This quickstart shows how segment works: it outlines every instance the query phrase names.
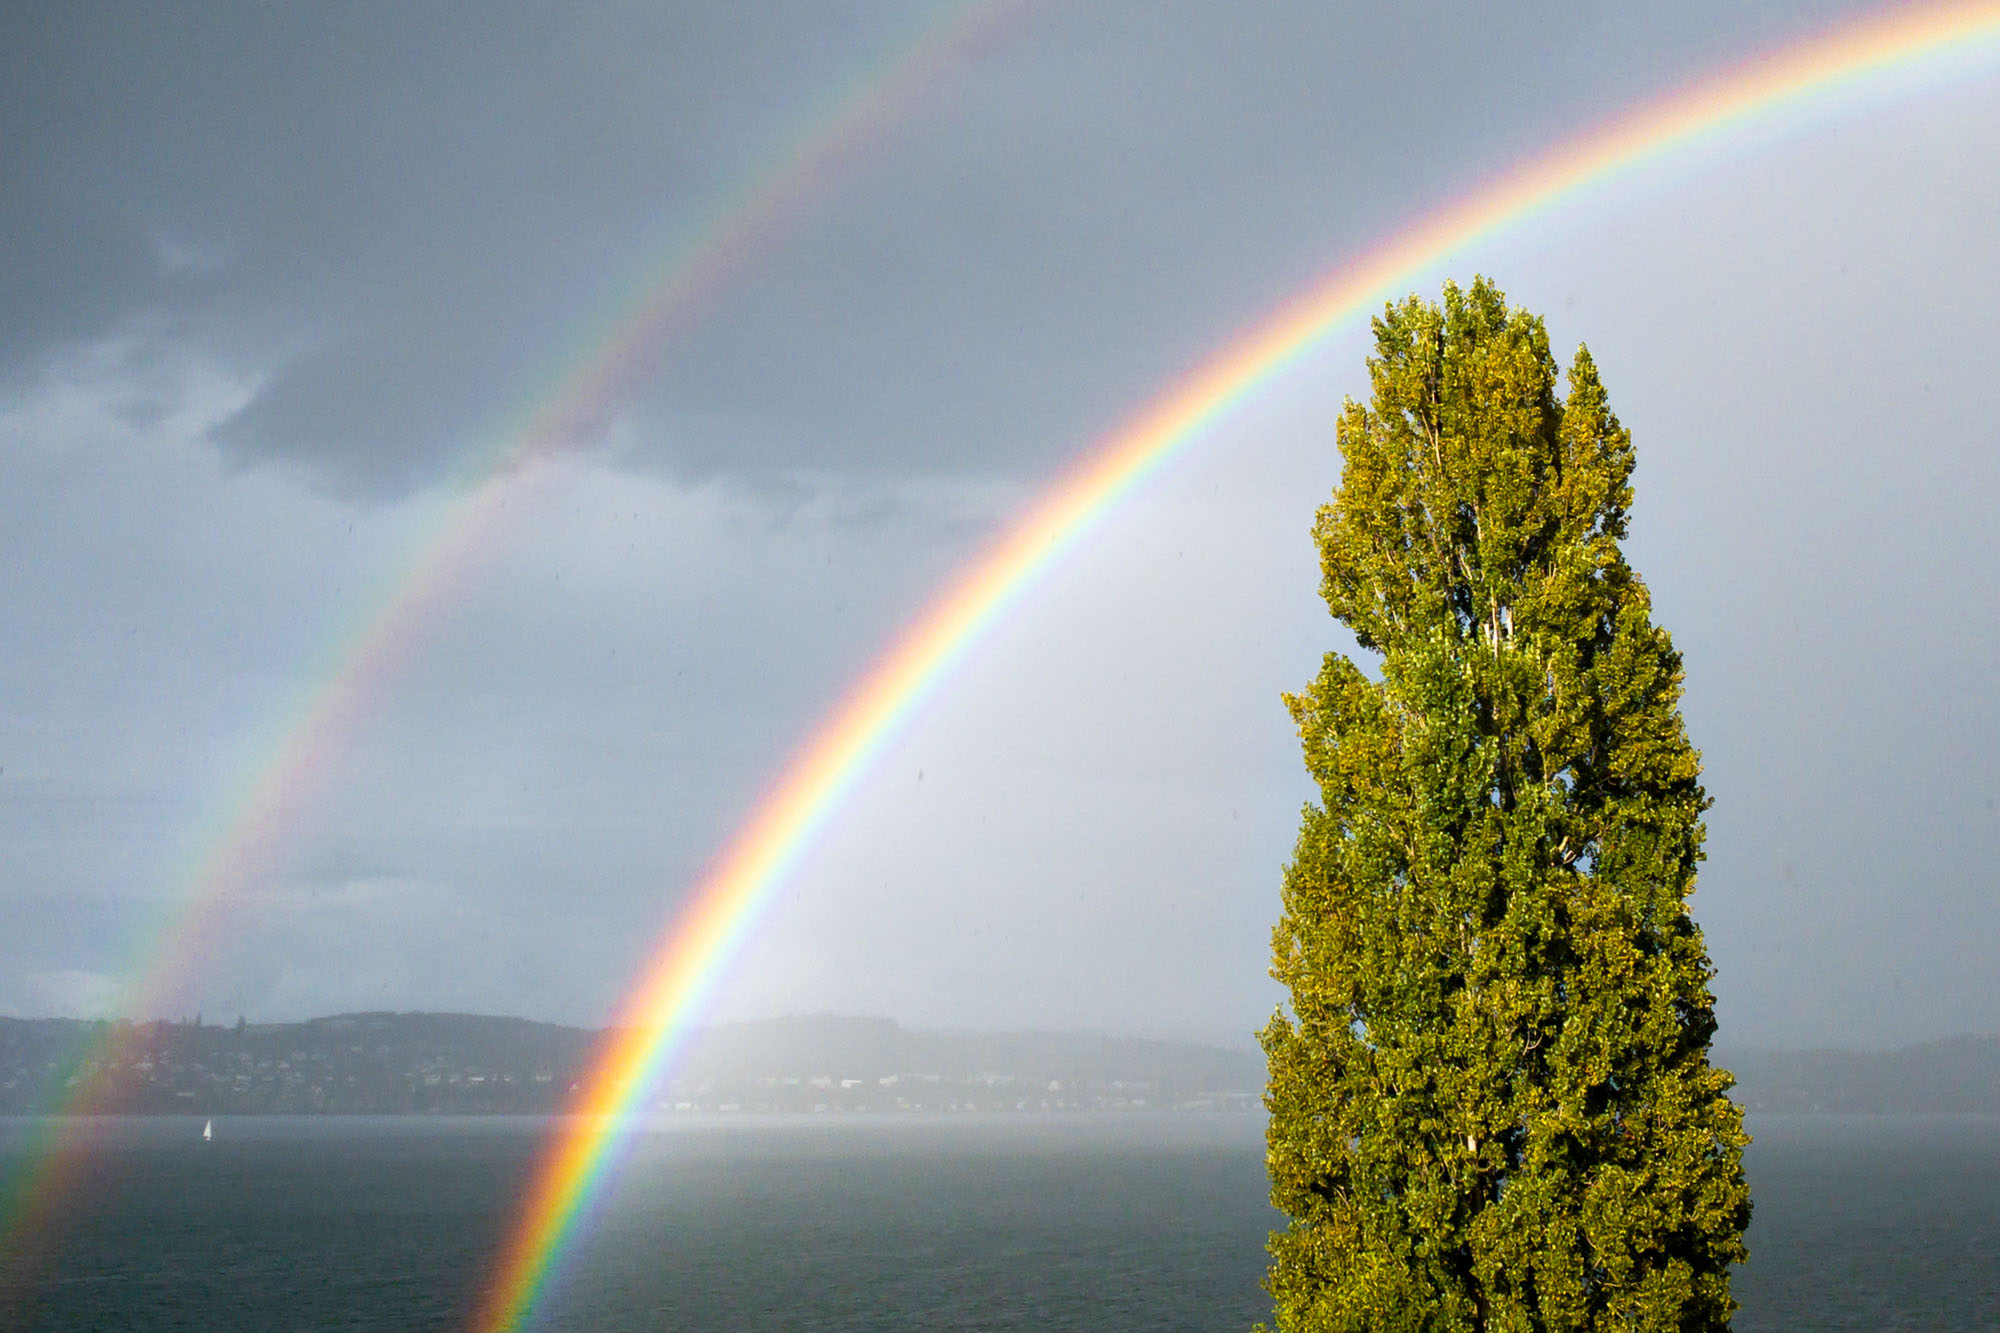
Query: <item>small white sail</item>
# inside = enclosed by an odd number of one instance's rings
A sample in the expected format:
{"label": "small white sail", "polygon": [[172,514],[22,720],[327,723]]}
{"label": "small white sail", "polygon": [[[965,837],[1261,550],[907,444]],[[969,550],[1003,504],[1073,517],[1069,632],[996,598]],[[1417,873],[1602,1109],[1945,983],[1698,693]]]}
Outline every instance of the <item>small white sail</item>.
{"label": "small white sail", "polygon": [[204,1127],[202,1133],[202,1137],[204,1141],[212,1141],[213,1123],[211,1119],[205,1121]]}

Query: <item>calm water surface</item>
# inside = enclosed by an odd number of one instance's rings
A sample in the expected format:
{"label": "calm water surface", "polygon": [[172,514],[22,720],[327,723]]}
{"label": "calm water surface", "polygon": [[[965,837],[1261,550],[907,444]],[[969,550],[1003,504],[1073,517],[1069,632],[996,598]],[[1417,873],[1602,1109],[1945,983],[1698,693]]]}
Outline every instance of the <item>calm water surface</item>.
{"label": "calm water surface", "polygon": [[[670,1121],[639,1139],[613,1193],[553,1294],[540,1327],[551,1329],[1054,1330],[1243,1330],[1264,1314],[1262,1238],[1276,1218],[1264,1202],[1260,1118],[1223,1116],[1108,1116],[1082,1119],[1022,1118]],[[95,1175],[74,1195],[48,1265],[0,1295],[0,1318],[29,1329],[442,1329],[462,1327],[539,1142],[541,1121],[248,1118],[218,1120],[214,1142],[201,1144],[198,1119],[99,1121]],[[1752,1123],[1753,1259],[1736,1277],[1743,1333],[1822,1329],[2000,1330],[2000,1119],[1891,1120],[1765,1117]],[[0,1119],[0,1170],[12,1175],[38,1126]]]}

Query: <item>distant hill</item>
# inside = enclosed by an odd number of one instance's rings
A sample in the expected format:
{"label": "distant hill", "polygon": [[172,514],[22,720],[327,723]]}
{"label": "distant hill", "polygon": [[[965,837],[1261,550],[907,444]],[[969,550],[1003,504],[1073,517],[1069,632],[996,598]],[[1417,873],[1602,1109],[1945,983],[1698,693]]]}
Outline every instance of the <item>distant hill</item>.
{"label": "distant hill", "polygon": [[[74,1084],[88,1072],[105,1078],[100,1108],[127,1113],[245,1114],[270,1113],[540,1112],[561,1109],[576,1070],[582,1068],[596,1035],[590,1031],[518,1019],[456,1014],[360,1013],[290,1023],[225,1026],[178,1023],[113,1024],[73,1020],[0,1020],[0,1112],[60,1110]],[[124,1029],[116,1041],[106,1042],[113,1026]]]}
{"label": "distant hill", "polygon": [[[122,1024],[122,1040],[106,1043],[108,1023],[0,1018],[0,1114],[57,1110],[84,1072],[111,1058],[100,1108],[129,1113],[254,1114],[548,1113],[566,1108],[601,1032],[517,1019],[455,1014],[359,1013],[291,1023],[226,1026],[177,1023]],[[909,1031],[886,1019],[821,1016],[716,1026],[694,1034],[655,1100],[655,1109],[688,1111],[1119,1110],[1252,1108],[1261,1089],[1262,1063],[1256,1056],[1187,1042],[1056,1033],[970,1034]]]}
{"label": "distant hill", "polygon": [[1860,1052],[1832,1050],[1718,1052],[1715,1060],[1738,1075],[1737,1100],[1751,1111],[1868,1114],[2000,1114],[2000,1036],[1962,1036],[1884,1051]]}

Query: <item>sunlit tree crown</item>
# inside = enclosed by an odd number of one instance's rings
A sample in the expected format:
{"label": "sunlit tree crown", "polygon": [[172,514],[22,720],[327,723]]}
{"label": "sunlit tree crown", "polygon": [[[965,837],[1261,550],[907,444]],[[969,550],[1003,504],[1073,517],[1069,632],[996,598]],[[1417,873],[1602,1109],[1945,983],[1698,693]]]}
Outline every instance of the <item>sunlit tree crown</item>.
{"label": "sunlit tree crown", "polygon": [[1268,1027],[1271,1198],[1292,1220],[1270,1240],[1278,1330],[1690,1330],[1728,1327],[1729,1275],[1749,1213],[1741,1117],[1707,1051],[1715,1024],[1704,943],[1689,911],[1707,803],[1680,715],[1681,662],[1623,554],[1634,454],[1587,351],[1578,349],[1562,387],[1543,325],[1481,279],[1468,290],[1447,284],[1441,307],[1411,297],[1376,320],[1368,405],[1349,401],[1338,420],[1341,484],[1315,525],[1327,605],[1371,656],[1374,670],[1336,653],[1291,707],[1321,799],[1307,808],[1285,883],[1272,967],[1290,1002]]}

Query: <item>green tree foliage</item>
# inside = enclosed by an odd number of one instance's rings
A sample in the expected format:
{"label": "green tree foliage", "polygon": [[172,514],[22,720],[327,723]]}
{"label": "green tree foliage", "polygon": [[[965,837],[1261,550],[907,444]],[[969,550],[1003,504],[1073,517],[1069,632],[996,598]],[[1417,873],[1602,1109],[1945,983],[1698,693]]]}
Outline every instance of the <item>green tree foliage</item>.
{"label": "green tree foliage", "polygon": [[1749,1215],[1741,1113],[1727,1096],[1731,1075],[1709,1064],[1712,970],[1689,908],[1707,803],[1679,712],[1681,662],[1622,552],[1634,455],[1586,349],[1575,354],[1563,399],[1543,324],[1481,279],[1469,291],[1447,284],[1441,309],[1412,296],[1376,321],[1370,405],[1347,403],[1338,424],[1342,482],[1316,523],[1326,602],[1380,669],[1331,653],[1307,693],[1287,697],[1321,801],[1306,808],[1275,931],[1273,972],[1291,998],[1266,1029],[1271,1199],[1291,1220],[1269,1243],[1278,1330],[1708,1330],[1728,1327],[1730,1274]]}

